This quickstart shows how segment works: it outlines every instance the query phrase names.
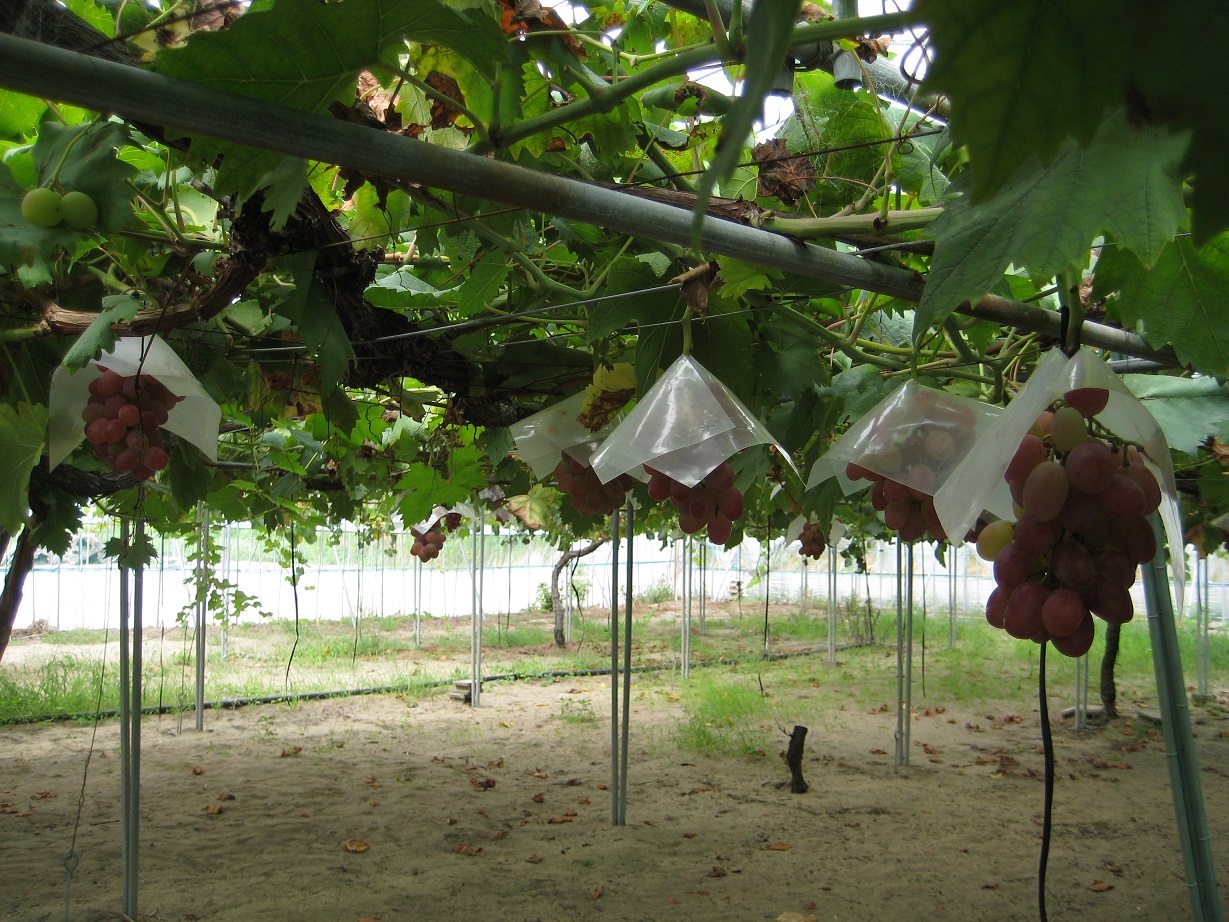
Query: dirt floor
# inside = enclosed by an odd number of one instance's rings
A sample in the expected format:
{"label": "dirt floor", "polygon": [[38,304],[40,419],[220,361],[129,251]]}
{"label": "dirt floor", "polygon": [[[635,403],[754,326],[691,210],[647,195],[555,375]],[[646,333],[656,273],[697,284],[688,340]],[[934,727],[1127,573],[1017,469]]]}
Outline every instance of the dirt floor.
{"label": "dirt floor", "polygon": [[[442,695],[420,700],[375,696],[207,713],[206,732],[196,733],[191,716],[152,718],[144,722],[139,918],[155,920],[513,920],[955,920],[1036,920],[1043,785],[1038,713],[1027,705],[925,708],[911,714],[910,766],[894,769],[894,709],[813,704],[810,684],[798,683],[793,710],[809,728],[804,766],[809,792],[790,794],[781,727],[763,726],[766,754],[757,758],[679,753],[672,734],[683,714],[668,681],[638,679],[633,688],[626,826],[611,826],[609,685],[606,680],[489,683],[476,710]],[[1047,893],[1050,919],[1178,920],[1191,918],[1163,744],[1154,725],[1130,718],[1078,733],[1056,715],[1057,785]],[[75,849],[80,858],[71,889],[72,920],[120,919],[119,724],[108,720],[97,729],[82,723],[0,728],[0,919],[64,919],[65,868],[87,757],[92,749]],[[1229,878],[1229,720],[1197,708],[1197,744],[1220,881]],[[837,677],[820,658],[803,668],[817,688]]]}

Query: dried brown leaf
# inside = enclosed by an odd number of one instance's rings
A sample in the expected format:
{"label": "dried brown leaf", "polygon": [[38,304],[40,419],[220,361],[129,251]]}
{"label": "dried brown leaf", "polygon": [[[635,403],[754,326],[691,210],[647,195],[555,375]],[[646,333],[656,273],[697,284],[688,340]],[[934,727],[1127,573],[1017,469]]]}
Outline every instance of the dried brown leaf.
{"label": "dried brown leaf", "polygon": [[343,846],[345,851],[353,853],[360,853],[368,851],[370,847],[369,843],[360,839],[355,838],[346,841]]}

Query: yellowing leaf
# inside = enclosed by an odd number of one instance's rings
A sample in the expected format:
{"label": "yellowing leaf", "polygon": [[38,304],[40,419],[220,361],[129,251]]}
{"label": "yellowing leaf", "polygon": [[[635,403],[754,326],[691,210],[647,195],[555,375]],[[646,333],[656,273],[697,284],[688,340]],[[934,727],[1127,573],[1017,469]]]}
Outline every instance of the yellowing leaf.
{"label": "yellowing leaf", "polygon": [[347,852],[356,853],[361,853],[369,850],[370,846],[366,841],[359,839],[350,839],[345,842],[344,848]]}

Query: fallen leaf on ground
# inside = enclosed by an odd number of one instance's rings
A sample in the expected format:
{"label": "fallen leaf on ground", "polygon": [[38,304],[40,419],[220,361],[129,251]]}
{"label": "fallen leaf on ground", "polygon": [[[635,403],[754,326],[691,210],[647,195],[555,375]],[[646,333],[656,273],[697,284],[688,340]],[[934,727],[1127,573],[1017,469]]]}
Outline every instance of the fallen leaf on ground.
{"label": "fallen leaf on ground", "polygon": [[776,922],[815,922],[816,918],[813,914],[804,914],[793,911],[787,911],[776,917]]}
{"label": "fallen leaf on ground", "polygon": [[380,801],[375,799],[371,799],[373,800],[369,800],[369,807],[375,808],[380,805]]}
{"label": "fallen leaf on ground", "polygon": [[498,723],[499,726],[505,728],[512,728],[512,723],[503,720],[499,720]]}
{"label": "fallen leaf on ground", "polygon": [[282,758],[286,758],[296,756],[302,752],[302,747],[298,746],[294,746],[282,750],[279,757]]}
{"label": "fallen leaf on ground", "polygon": [[764,846],[764,849],[769,850],[783,851],[792,849],[792,844],[781,841],[778,842],[770,843]]}
{"label": "fallen leaf on ground", "polygon": [[453,848],[453,852],[459,854],[469,857],[476,857],[484,855],[484,849],[481,847],[475,847],[471,846],[467,843],[461,843]]}
{"label": "fallen leaf on ground", "polygon": [[366,784],[373,788],[373,789],[383,787],[382,783],[377,780],[376,776],[372,775],[368,775],[364,780]]}
{"label": "fallen leaf on ground", "polygon": [[208,815],[215,816],[223,814],[226,808],[220,804],[212,804],[204,806],[203,811]]}
{"label": "fallen leaf on ground", "polygon": [[237,798],[233,793],[225,793],[218,795],[217,800],[221,802],[229,801],[233,801]]}
{"label": "fallen leaf on ground", "polygon": [[563,816],[558,816],[556,817],[551,817],[546,820],[546,824],[561,824],[573,822],[573,817]]}
{"label": "fallen leaf on ground", "polygon": [[191,770],[192,775],[201,775],[205,773],[205,769],[199,765],[194,765]]}
{"label": "fallen leaf on ground", "polygon": [[488,769],[498,769],[504,766],[504,758],[497,758],[499,759],[492,760],[487,763]]}
{"label": "fallen leaf on ground", "polygon": [[43,792],[38,792],[31,795],[31,799],[40,800],[50,799],[56,797],[56,793],[49,791],[41,791]]}
{"label": "fallen leaf on ground", "polygon": [[534,803],[543,803],[545,799],[545,796],[543,792],[539,792],[534,794],[531,799]]}
{"label": "fallen leaf on ground", "polygon": [[999,884],[995,882],[984,882],[981,887],[982,889],[995,890],[999,888]]}
{"label": "fallen leaf on ground", "polygon": [[347,852],[356,853],[361,853],[370,849],[370,845],[366,841],[359,839],[350,839],[345,842],[344,848]]}
{"label": "fallen leaf on ground", "polygon": [[544,857],[540,854],[535,853],[526,859],[527,863],[537,864],[544,861]]}
{"label": "fallen leaf on ground", "polygon": [[594,889],[591,894],[591,899],[596,900],[602,896],[604,892],[604,887],[600,885]]}
{"label": "fallen leaf on ground", "polygon": [[727,876],[729,872],[723,867],[715,866],[705,875],[710,878],[721,878]]}
{"label": "fallen leaf on ground", "polygon": [[493,779],[486,778],[480,779],[471,775],[470,780],[471,785],[476,789],[485,791],[495,787],[497,782]]}
{"label": "fallen leaf on ground", "polygon": [[382,922],[383,918],[381,914],[372,914],[370,915],[363,915],[357,918],[357,922]]}
{"label": "fallen leaf on ground", "polygon": [[1095,892],[1104,892],[1113,889],[1113,885],[1103,880],[1097,879],[1090,885],[1090,889]]}
{"label": "fallen leaf on ground", "polygon": [[881,755],[887,755],[886,750],[879,748],[874,748],[868,751],[870,754]]}

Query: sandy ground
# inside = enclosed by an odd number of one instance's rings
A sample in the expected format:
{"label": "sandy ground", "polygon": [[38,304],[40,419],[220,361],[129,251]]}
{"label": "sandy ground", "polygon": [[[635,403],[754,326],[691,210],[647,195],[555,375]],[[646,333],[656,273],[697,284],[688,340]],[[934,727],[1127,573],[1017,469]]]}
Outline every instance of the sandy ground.
{"label": "sandy ground", "polygon": [[[144,725],[140,858],[140,918],[162,920],[416,920],[919,920],[1029,920],[1038,918],[1036,890],[1042,802],[1040,735],[1037,714],[1025,703],[971,712],[935,707],[913,713],[909,767],[893,769],[894,713],[860,707],[806,711],[807,689],[796,690],[808,727],[805,794],[789,793],[780,728],[763,727],[766,758],[679,754],[670,735],[682,713],[666,685],[634,686],[626,826],[611,826],[609,690],[602,680],[489,684],[477,709],[441,696],[416,703],[390,695],[208,713],[205,733],[195,732],[191,717],[149,718]],[[1051,920],[1178,920],[1191,918],[1163,745],[1155,727],[1130,719],[1078,734],[1063,722],[1056,727],[1058,778],[1047,892]],[[64,854],[69,847],[93,728],[87,723],[0,728],[0,919],[63,919],[65,900]],[[81,860],[72,885],[72,920],[121,919],[118,723],[102,723],[94,740],[76,845]],[[1229,720],[1196,710],[1201,773],[1222,888],[1229,874]],[[563,701],[590,701],[597,720],[565,723]],[[814,681],[825,682],[824,665],[814,665]]]}

